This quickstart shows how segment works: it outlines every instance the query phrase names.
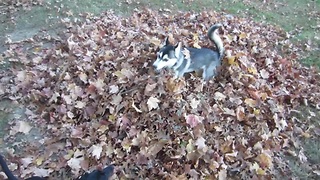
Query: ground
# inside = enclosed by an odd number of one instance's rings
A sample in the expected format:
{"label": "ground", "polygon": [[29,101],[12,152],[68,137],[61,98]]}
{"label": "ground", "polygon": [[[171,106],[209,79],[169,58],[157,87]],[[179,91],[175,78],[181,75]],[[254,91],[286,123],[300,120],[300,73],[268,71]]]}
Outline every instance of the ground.
{"label": "ground", "polygon": [[[91,17],[109,9],[114,9],[115,13],[121,16],[130,16],[136,8],[148,7],[157,10],[167,11],[168,8],[173,14],[179,11],[190,11],[199,12],[205,10],[212,10],[234,16],[252,19],[256,22],[260,22],[278,27],[286,32],[289,41],[296,47],[295,51],[299,54],[299,61],[307,67],[313,66],[320,67],[320,34],[320,0],[305,0],[296,2],[288,0],[274,1],[276,0],[262,1],[255,0],[251,1],[239,1],[235,0],[219,1],[203,1],[199,2],[195,1],[153,1],[151,2],[143,0],[139,1],[106,1],[92,0],[88,1],[74,0],[59,1],[57,0],[44,0],[8,1],[0,2],[0,20],[2,24],[0,28],[0,52],[2,53],[9,49],[9,43],[22,41],[43,36],[47,37],[49,35],[59,40],[67,36],[64,31],[67,27],[59,20],[71,17],[79,17],[79,21],[85,20],[83,17]],[[320,147],[320,131],[319,118],[320,116],[319,107],[313,106],[309,104],[302,104],[291,111],[292,115],[296,120],[296,124],[308,124],[310,131],[303,129],[302,135],[297,137],[297,143],[303,147],[290,151],[291,153],[284,154],[286,163],[290,169],[290,176],[299,179],[307,179],[319,177],[320,154],[318,150]],[[0,89],[1,104],[0,105],[0,136],[3,137],[0,142],[1,153],[6,152],[16,143],[23,142],[27,142],[31,144],[35,147],[39,146],[42,151],[44,147],[37,143],[38,139],[42,139],[44,135],[40,128],[34,125],[30,133],[22,135],[17,132],[15,142],[12,142],[8,135],[12,130],[13,123],[23,127],[20,131],[24,131],[26,125],[23,123],[26,118],[25,113],[29,111],[22,102],[17,102],[1,93]],[[1,58],[1,72],[5,71],[11,67],[11,63]],[[44,39],[42,47],[49,47],[53,46],[53,42],[49,39]],[[301,153],[305,155],[306,159],[301,160]],[[26,49],[32,45],[24,43]],[[92,12],[92,16],[87,14]],[[24,157],[21,154],[19,158]]]}

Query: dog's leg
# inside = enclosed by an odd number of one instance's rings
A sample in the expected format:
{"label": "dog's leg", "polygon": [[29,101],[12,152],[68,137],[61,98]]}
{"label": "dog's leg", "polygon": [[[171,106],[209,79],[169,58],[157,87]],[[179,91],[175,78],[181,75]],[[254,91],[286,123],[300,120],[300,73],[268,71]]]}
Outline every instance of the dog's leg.
{"label": "dog's leg", "polygon": [[[8,167],[7,164],[2,155],[0,155],[0,164],[4,173],[5,173],[8,178],[8,180],[18,180],[12,173]],[[44,180],[46,179],[41,177],[35,176],[33,176],[24,180]]]}
{"label": "dog's leg", "polygon": [[12,173],[8,167],[3,157],[2,156],[1,154],[0,157],[0,162],[3,172],[5,173],[9,180],[18,180]]}

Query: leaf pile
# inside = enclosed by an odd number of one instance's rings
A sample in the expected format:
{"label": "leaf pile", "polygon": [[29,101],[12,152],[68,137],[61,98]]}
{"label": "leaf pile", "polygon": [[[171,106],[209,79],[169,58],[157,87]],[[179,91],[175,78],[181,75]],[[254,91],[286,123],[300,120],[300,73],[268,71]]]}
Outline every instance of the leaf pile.
{"label": "leaf pile", "polygon": [[[85,21],[78,22],[67,19],[63,20],[68,29],[63,37],[57,41],[55,48],[46,48],[37,43],[27,52],[20,43],[11,43],[3,58],[14,64],[9,72],[3,72],[0,76],[0,95],[26,104],[28,119],[36,124],[44,134],[37,144],[16,144],[19,148],[23,147],[26,154],[31,154],[37,161],[29,162],[28,168],[41,167],[48,173],[67,167],[71,168],[74,177],[96,165],[112,162],[118,166],[117,177],[157,179],[214,178],[224,179],[231,176],[236,176],[245,179],[249,177],[274,176],[280,171],[286,174],[286,166],[279,155],[287,151],[294,142],[295,128],[301,125],[299,133],[303,133],[304,125],[295,123],[290,116],[290,111],[301,104],[319,107],[319,74],[313,69],[300,66],[296,61],[298,49],[291,45],[283,31],[275,27],[215,12],[187,13],[156,12],[148,9],[136,11],[130,18],[119,17],[108,11],[99,17],[85,14]],[[171,71],[162,71],[159,76],[153,70],[152,65],[161,42],[167,36],[175,43],[181,41],[185,46],[214,48],[206,36],[209,27],[218,22],[222,23],[224,27],[219,33],[223,40],[226,50],[223,66],[219,76],[202,86],[201,78],[192,74],[183,79],[173,81]],[[43,152],[35,152],[39,147],[43,148]],[[11,133],[10,138],[14,138],[15,133]]]}

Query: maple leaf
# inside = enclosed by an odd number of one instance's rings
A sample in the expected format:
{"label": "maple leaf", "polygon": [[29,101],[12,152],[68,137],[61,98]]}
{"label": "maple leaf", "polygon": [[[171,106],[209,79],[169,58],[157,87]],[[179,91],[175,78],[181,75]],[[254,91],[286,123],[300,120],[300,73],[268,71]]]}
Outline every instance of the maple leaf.
{"label": "maple leaf", "polygon": [[227,170],[225,169],[221,169],[218,173],[218,179],[221,180],[227,180]]}
{"label": "maple leaf", "polygon": [[222,101],[226,99],[226,96],[220,92],[215,92],[214,95],[214,99],[220,101]]}
{"label": "maple leaf", "polygon": [[149,147],[148,148],[148,153],[147,157],[154,156],[160,151],[161,151],[163,147],[164,147],[168,140],[164,139],[162,139],[156,142],[152,145]]}
{"label": "maple leaf", "polygon": [[238,106],[236,110],[236,116],[239,121],[241,121],[245,120],[245,114],[244,107],[240,106]]}
{"label": "maple leaf", "polygon": [[104,83],[104,80],[100,78],[99,77],[96,81],[90,82],[93,86],[94,84],[94,86],[99,92],[103,92],[104,91],[104,87],[107,85]]}
{"label": "maple leaf", "polygon": [[102,146],[104,146],[103,143],[102,144],[94,145],[92,145],[88,151],[92,154],[92,157],[93,155],[96,159],[100,159],[103,148]]}
{"label": "maple leaf", "polygon": [[274,120],[277,128],[281,131],[285,129],[288,125],[286,121],[287,120],[281,119],[279,119],[278,114],[274,114],[273,117]]}
{"label": "maple leaf", "polygon": [[83,72],[82,71],[79,75],[80,80],[84,82],[85,83],[87,83],[88,79],[88,76]]}
{"label": "maple leaf", "polygon": [[[53,169],[48,169],[33,167],[34,168],[30,168],[30,172],[33,173],[34,176],[44,177],[48,177],[50,174],[51,173],[53,172]],[[28,170],[26,171],[25,172],[25,173],[29,171]]]}
{"label": "maple leaf", "polygon": [[147,102],[148,108],[150,112],[152,109],[157,109],[159,107],[158,104],[160,101],[159,99],[152,97],[150,97]]}
{"label": "maple leaf", "polygon": [[25,158],[21,158],[20,162],[21,162],[23,167],[27,167],[32,163],[34,158],[30,157],[23,157]]}
{"label": "maple leaf", "polygon": [[265,168],[271,168],[273,166],[272,159],[270,155],[266,153],[262,153],[258,155],[257,158],[258,161],[260,165],[260,167]]}
{"label": "maple leaf", "polygon": [[149,84],[149,82],[146,86],[145,91],[147,93],[153,91],[157,85],[157,83]]}
{"label": "maple leaf", "polygon": [[200,137],[196,140],[195,144],[199,150],[200,149],[201,149],[205,151],[207,150],[207,145],[205,143],[206,140],[202,137]]}
{"label": "maple leaf", "polygon": [[70,117],[68,118],[73,119],[75,116],[73,112],[69,111],[67,113],[67,117]]}
{"label": "maple leaf", "polygon": [[79,109],[83,109],[86,105],[86,103],[82,101],[77,101],[75,107]]}
{"label": "maple leaf", "polygon": [[66,103],[70,105],[70,103],[71,105],[73,101],[70,95],[65,95],[63,93],[61,97],[64,99]]}
{"label": "maple leaf", "polygon": [[250,98],[246,98],[244,102],[249,106],[253,108],[257,106],[257,101]]}
{"label": "maple leaf", "polygon": [[200,100],[195,100],[197,99],[193,98],[190,103],[190,107],[191,105],[192,109],[196,109],[200,103]]}
{"label": "maple leaf", "polygon": [[201,122],[200,118],[196,115],[192,114],[190,114],[186,116],[185,115],[186,123],[190,125],[192,129],[193,128],[196,127],[200,122],[201,124]]}
{"label": "maple leaf", "polygon": [[15,133],[19,132],[26,134],[30,134],[29,133],[32,128],[29,124],[28,122],[22,121],[17,121],[16,125],[14,126],[13,127],[11,131],[10,130],[10,134],[17,134]]}
{"label": "maple leaf", "polygon": [[111,85],[110,87],[109,85],[109,93],[111,94],[115,94],[119,92],[119,86],[115,85]]}
{"label": "maple leaf", "polygon": [[152,37],[150,40],[151,43],[158,47],[159,45],[160,47],[161,41],[161,40],[156,37]]}
{"label": "maple leaf", "polygon": [[19,71],[17,74],[17,80],[21,82],[23,82],[26,78],[26,71],[22,70],[24,71]]}
{"label": "maple leaf", "polygon": [[122,98],[121,94],[117,94],[119,95],[113,95],[112,97],[112,101],[110,103],[114,105],[116,105],[120,104],[123,98]]}
{"label": "maple leaf", "polygon": [[71,158],[71,159],[67,161],[68,166],[71,168],[73,173],[78,174],[78,172],[79,172],[81,168],[81,164],[84,160],[84,157],[80,157],[78,158],[75,157]]}
{"label": "maple leaf", "polygon": [[260,69],[260,74],[263,79],[268,79],[269,77],[269,72],[264,69],[262,69],[261,71]]}
{"label": "maple leaf", "polygon": [[185,81],[180,81],[176,82],[174,78],[171,78],[167,84],[166,85],[166,86],[170,92],[175,92],[173,93],[178,94],[182,92],[183,92],[183,91],[185,87],[186,86]]}

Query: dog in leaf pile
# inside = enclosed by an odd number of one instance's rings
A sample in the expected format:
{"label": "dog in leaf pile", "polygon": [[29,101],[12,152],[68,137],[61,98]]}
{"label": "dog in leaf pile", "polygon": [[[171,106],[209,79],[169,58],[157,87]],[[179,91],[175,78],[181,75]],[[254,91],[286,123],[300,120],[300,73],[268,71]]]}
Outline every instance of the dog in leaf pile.
{"label": "dog in leaf pile", "polygon": [[217,67],[220,66],[224,51],[223,42],[218,34],[218,30],[223,24],[214,24],[208,31],[208,36],[210,40],[214,43],[217,49],[215,51],[207,48],[190,48],[188,47],[182,48],[182,43],[180,42],[174,46],[170,44],[168,37],[165,40],[165,41],[157,54],[157,58],[153,65],[157,71],[158,71],[164,68],[168,68],[173,70],[175,74],[174,78],[180,78],[186,73],[192,72],[194,71],[198,72],[202,70],[202,77],[206,82],[217,75]]}

